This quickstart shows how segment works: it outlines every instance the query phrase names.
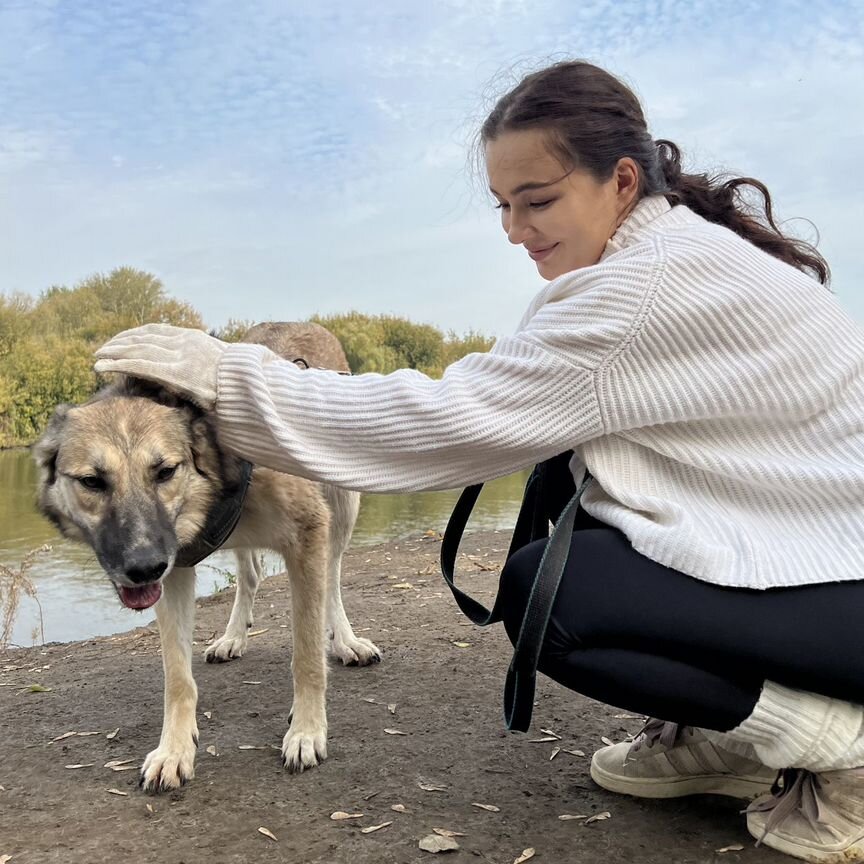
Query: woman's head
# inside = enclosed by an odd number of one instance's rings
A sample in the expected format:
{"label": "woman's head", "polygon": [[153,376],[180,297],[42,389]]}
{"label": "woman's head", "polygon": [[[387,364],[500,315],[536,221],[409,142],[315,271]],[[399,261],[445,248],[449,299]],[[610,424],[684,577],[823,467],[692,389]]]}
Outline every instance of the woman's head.
{"label": "woman's head", "polygon": [[[678,147],[668,140],[655,141],[649,133],[640,102],[633,92],[610,73],[585,61],[563,61],[529,75],[498,100],[479,132],[491,188],[502,210],[502,223],[511,242],[525,246],[546,279],[598,262],[607,241],[643,196],[664,194],[671,205],[684,204],[709,221],[726,226],[775,257],[826,282],[830,274],[826,262],[813,247],[803,241],[784,236],[774,221],[770,193],[759,181],[745,177],[724,177],[682,173]],[[755,191],[762,201],[755,204],[745,196]]]}
{"label": "woman's head", "polygon": [[561,62],[525,78],[496,104],[480,131],[491,188],[502,210],[502,222],[511,242],[524,245],[536,262],[541,275],[548,279],[598,261],[608,240],[641,196],[666,190],[656,146],[649,135],[639,101],[629,89],[609,73],[584,61]]}

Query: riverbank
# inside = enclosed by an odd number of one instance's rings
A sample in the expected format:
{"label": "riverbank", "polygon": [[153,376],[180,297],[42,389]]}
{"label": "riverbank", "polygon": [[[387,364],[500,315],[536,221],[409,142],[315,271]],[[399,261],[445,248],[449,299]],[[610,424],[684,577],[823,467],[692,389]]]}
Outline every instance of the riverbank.
{"label": "riverbank", "polygon": [[[137,766],[158,740],[161,722],[162,671],[155,625],[110,637],[0,653],[0,861],[22,864],[134,861],[173,864],[290,862],[294,864],[402,864],[436,860],[417,843],[436,827],[458,832],[459,850],[445,855],[448,862],[510,864],[528,847],[545,863],[637,862],[641,864],[776,863],[790,860],[767,849],[754,849],[735,800],[704,797],[661,802],[631,800],[597,788],[588,777],[589,754],[607,737],[617,742],[638,729],[641,721],[571,693],[543,678],[539,683],[532,730],[526,735],[506,733],[501,720],[501,690],[511,648],[501,627],[476,629],[459,612],[438,573],[439,538],[417,538],[351,550],[344,561],[345,605],[354,627],[384,650],[383,663],[364,669],[331,665],[328,701],[330,757],[322,766],[296,777],[282,771],[277,752],[291,704],[289,591],[284,574],[265,580],[256,603],[256,620],[246,657],[223,665],[206,665],[202,655],[207,641],[225,627],[234,591],[199,600],[193,669],[199,688],[200,744],[193,783],[170,795],[146,796],[137,790],[137,771],[103,768],[108,761],[131,760],[116,767]],[[467,591],[491,603],[509,537],[497,531],[467,536],[459,566]],[[589,816],[607,812],[609,819],[560,821],[563,814]],[[364,814],[354,819],[332,821],[334,811]],[[716,852],[739,843],[743,851]],[[362,829],[391,823],[368,834]]]}

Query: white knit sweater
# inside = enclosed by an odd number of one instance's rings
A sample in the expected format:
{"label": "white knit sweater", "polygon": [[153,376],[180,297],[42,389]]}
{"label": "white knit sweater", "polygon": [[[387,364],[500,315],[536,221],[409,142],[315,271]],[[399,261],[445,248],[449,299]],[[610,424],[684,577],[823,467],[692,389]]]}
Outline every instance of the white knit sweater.
{"label": "white knit sweater", "polygon": [[551,281],[535,298],[514,335],[499,339],[488,354],[471,354],[449,367],[438,381],[411,370],[349,377],[326,371],[302,370],[259,346],[234,345],[226,351],[219,366],[217,412],[223,445],[251,460],[282,471],[371,493],[456,488],[511,473],[573,447],[578,455],[571,466],[578,481],[586,464],[597,481],[584,497],[587,511],[622,530],[639,552],[661,563],[715,584],[759,589],[864,578],[864,334],[825,287],[681,205],[671,209],[663,197],[644,198],[609,242],[599,263]]}

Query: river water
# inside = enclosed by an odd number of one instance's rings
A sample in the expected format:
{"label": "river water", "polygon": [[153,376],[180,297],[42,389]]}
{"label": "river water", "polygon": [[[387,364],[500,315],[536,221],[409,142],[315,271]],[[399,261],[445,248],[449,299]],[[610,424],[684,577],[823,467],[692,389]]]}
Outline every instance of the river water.
{"label": "river water", "polygon": [[[0,451],[0,563],[16,570],[26,554],[48,543],[52,550],[35,555],[27,576],[36,586],[38,603],[23,596],[13,627],[11,643],[25,646],[42,642],[42,627],[45,641],[70,641],[121,632],[152,620],[152,612],[137,613],[122,607],[89,548],[62,539],[51,524],[35,510],[35,468],[27,450]],[[460,491],[451,491],[397,495],[364,495],[351,545],[370,545],[432,530],[442,532]],[[487,483],[467,530],[513,529],[526,477],[524,473]],[[227,572],[234,571],[234,558],[231,552],[216,553],[198,567],[198,595],[206,595],[227,585]],[[269,575],[282,569],[279,556],[267,553],[264,568]],[[343,574],[346,583],[350,582],[350,571]]]}

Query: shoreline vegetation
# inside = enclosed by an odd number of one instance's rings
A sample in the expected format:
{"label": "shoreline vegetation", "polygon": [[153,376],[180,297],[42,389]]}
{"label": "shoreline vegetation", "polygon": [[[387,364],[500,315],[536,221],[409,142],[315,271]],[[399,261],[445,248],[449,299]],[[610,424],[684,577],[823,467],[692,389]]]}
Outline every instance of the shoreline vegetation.
{"label": "shoreline vegetation", "polygon": [[[72,287],[51,286],[36,297],[20,293],[0,293],[0,450],[30,446],[45,427],[56,405],[65,402],[82,403],[104,383],[92,370],[93,353],[99,345],[122,330],[148,323],[165,323],[208,330],[201,315],[191,304],[170,297],[161,281],[148,272],[122,266],[106,274],[93,274]],[[308,319],[326,327],[341,340],[353,373],[376,372],[384,374],[402,368],[412,368],[437,378],[449,364],[467,354],[488,351],[495,339],[474,331],[462,335],[392,315],[372,315],[351,311],[341,314],[315,315]],[[231,320],[223,327],[207,331],[226,341],[238,341],[255,321]]]}

